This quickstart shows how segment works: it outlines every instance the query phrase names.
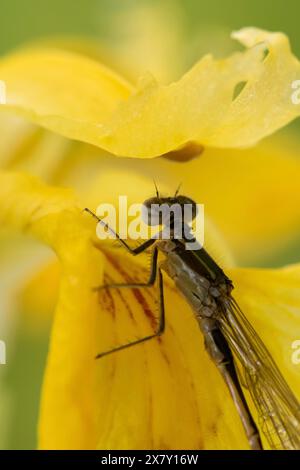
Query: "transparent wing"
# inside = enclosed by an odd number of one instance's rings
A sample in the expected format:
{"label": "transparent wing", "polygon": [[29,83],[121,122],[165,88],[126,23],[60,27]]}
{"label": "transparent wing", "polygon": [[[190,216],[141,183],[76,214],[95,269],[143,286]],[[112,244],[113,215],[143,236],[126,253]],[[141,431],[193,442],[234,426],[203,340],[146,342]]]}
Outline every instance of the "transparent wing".
{"label": "transparent wing", "polygon": [[241,366],[241,382],[249,391],[258,412],[260,428],[266,437],[272,449],[300,449],[300,405],[287,384],[267,349],[232,297],[222,300],[219,322],[222,331]]}

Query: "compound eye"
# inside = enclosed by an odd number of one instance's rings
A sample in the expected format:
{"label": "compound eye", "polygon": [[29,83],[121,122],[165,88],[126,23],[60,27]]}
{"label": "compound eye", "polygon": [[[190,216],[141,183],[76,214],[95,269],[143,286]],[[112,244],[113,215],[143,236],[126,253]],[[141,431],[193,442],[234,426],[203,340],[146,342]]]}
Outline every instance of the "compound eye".
{"label": "compound eye", "polygon": [[189,204],[185,206],[184,211],[184,219],[186,223],[188,223],[195,219],[198,213],[198,208],[196,204]]}
{"label": "compound eye", "polygon": [[182,212],[184,215],[184,220],[187,224],[188,223],[193,220],[197,216],[198,212],[198,207],[196,203],[191,199],[185,196],[179,196],[178,195],[177,200],[180,204],[182,208]]}
{"label": "compound eye", "polygon": [[143,204],[142,207],[141,213],[142,221],[149,226],[154,225],[159,225],[154,223],[154,219],[156,219],[155,214],[155,212],[151,206],[152,205]]}

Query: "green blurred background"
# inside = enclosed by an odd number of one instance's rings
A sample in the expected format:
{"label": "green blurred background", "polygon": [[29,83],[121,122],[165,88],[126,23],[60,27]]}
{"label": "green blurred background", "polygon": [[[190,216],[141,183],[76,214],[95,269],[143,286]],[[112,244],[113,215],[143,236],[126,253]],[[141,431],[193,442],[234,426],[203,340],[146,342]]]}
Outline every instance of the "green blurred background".
{"label": "green blurred background", "polygon": [[[218,55],[224,54],[237,47],[229,38],[230,31],[246,26],[255,26],[271,30],[281,30],[289,35],[294,52],[300,57],[300,7],[299,0],[208,0],[50,0],[1,0],[0,5],[1,26],[0,31],[0,49],[1,55],[26,42],[46,37],[57,36],[81,36],[99,39],[102,56],[108,57],[108,62],[121,64],[121,68],[134,69],[133,63],[138,72],[148,68],[161,79],[167,81],[177,76],[205,52],[212,52]],[[1,419],[0,448],[29,449],[36,447],[36,430],[41,382],[46,358],[49,330],[46,324],[36,334],[23,319],[23,312],[18,312],[18,321],[14,331],[14,346],[12,351],[8,347],[7,356],[8,365],[0,369],[0,415]],[[290,261],[296,247],[291,247],[290,252],[283,255],[273,263]],[[130,52],[130,47],[139,43],[138,37],[141,36],[140,47],[145,51]],[[290,126],[293,131],[298,130],[300,124]],[[155,27],[155,34],[151,33]]]}
{"label": "green blurred background", "polygon": [[[211,0],[207,1],[197,0],[78,0],[54,0],[50,1],[30,0],[1,0],[1,19],[0,44],[1,52],[33,38],[54,34],[83,34],[95,37],[105,37],[110,31],[111,17],[121,10],[130,10],[145,4],[164,6],[172,10],[173,6],[179,6],[186,34],[186,41],[201,28],[220,27],[230,30],[250,25],[273,30],[282,30],[289,34],[296,53],[300,54],[299,5],[298,0],[253,0],[249,1],[239,0]],[[172,27],[172,14],[171,12],[169,26]],[[115,32],[117,38],[119,33]]]}

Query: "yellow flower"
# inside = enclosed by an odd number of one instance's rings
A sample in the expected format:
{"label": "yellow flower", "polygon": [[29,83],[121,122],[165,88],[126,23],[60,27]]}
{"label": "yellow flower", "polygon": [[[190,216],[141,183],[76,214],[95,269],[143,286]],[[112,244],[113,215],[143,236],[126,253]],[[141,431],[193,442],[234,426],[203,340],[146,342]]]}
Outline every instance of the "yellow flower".
{"label": "yellow flower", "polygon": [[[45,127],[68,137],[93,144],[119,156],[136,157],[151,157],[158,156],[191,142],[198,142],[202,145],[217,147],[243,147],[254,144],[299,115],[299,108],[292,103],[292,83],[299,76],[300,64],[291,53],[287,38],[282,33],[269,33],[252,28],[247,28],[233,35],[249,48],[244,52],[234,54],[228,58],[218,61],[207,55],[178,81],[167,86],[160,86],[150,75],[141,79],[137,92],[122,79],[95,61],[65,50],[32,48],[10,55],[1,62],[0,73],[7,86],[7,108]],[[243,91],[234,99],[235,87],[246,81]]]}
{"label": "yellow flower", "polygon": [[[103,275],[118,281],[146,276],[145,263],[95,244],[94,224],[80,212],[84,206],[113,201],[119,193],[127,193],[130,201],[143,201],[152,191],[148,175],[160,175],[165,190],[175,189],[180,174],[186,185],[185,193],[208,205],[208,212],[221,228],[241,258],[244,250],[263,249],[271,235],[278,247],[299,229],[299,196],[296,190],[300,171],[300,164],[290,155],[275,154],[274,145],[267,143],[255,150],[216,151],[211,149],[198,159],[181,164],[163,159],[145,160],[175,151],[178,158],[192,148],[196,155],[201,146],[237,148],[254,144],[288,122],[300,113],[290,100],[291,84],[300,72],[299,62],[292,56],[286,37],[280,33],[270,33],[250,28],[234,34],[248,49],[218,62],[208,55],[177,82],[162,87],[151,77],[143,78],[136,89],[91,58],[56,48],[29,48],[3,59],[0,65],[0,78],[6,81],[8,92],[6,110],[12,114],[1,116],[7,127],[6,141],[0,156],[7,169],[32,166],[34,172],[58,185],[50,187],[35,177],[16,172],[2,171],[0,178],[0,215],[2,224],[9,229],[28,233],[54,249],[61,265],[61,277],[41,406],[39,444],[41,448],[214,448],[248,448],[248,443],[227,390],[204,350],[201,337],[190,309],[169,281],[166,288],[167,330],[163,338],[99,361],[94,360],[94,355],[114,345],[150,333],[156,321],[154,292],[109,292],[98,297],[91,289],[103,282]],[[300,307],[299,266],[277,270],[237,269],[218,231],[210,223],[206,247],[227,270],[235,285],[234,296],[272,353],[294,391],[299,396],[298,367],[290,361]],[[276,197],[278,174],[282,181],[279,189],[288,204],[293,203],[289,210],[267,205],[267,219],[259,198]],[[26,136],[19,150],[10,135],[17,124]],[[119,156],[145,157],[143,161],[119,159],[112,163],[111,157],[93,146]],[[71,171],[66,171],[65,155],[81,160]],[[80,190],[78,199],[68,190],[57,186],[69,181],[70,185]],[[277,165],[266,186],[263,178],[269,175],[270,163]],[[37,131],[24,118],[52,132]],[[246,220],[247,215],[237,213],[250,208],[253,220]],[[93,176],[96,157],[102,173]],[[236,87],[245,81],[246,85],[235,99]],[[71,139],[91,144],[82,146],[75,142],[70,150]],[[47,153],[41,162],[38,158],[40,149]],[[258,167],[261,171],[260,178],[255,178]],[[244,176],[242,169],[246,164],[248,172]],[[238,206],[246,200],[246,207]]]}

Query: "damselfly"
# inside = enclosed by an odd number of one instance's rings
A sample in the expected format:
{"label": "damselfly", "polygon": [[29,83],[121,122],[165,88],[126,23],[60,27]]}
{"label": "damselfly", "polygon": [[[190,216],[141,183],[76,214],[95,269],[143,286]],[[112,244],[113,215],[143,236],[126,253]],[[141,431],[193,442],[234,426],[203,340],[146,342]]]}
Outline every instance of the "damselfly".
{"label": "damselfly", "polygon": [[[300,449],[300,405],[281,374],[267,349],[242,312],[232,295],[233,285],[231,281],[203,247],[193,250],[186,250],[187,236],[180,238],[174,236],[178,222],[173,214],[168,221],[171,236],[169,239],[151,238],[136,248],[132,248],[114,232],[121,244],[133,255],[138,255],[151,247],[151,269],[148,281],[144,283],[124,284],[111,284],[97,288],[139,288],[152,286],[157,282],[159,294],[159,320],[157,329],[153,334],[98,354],[97,358],[143,343],[163,334],[165,327],[165,314],[163,284],[163,271],[173,279],[177,287],[191,306],[202,333],[207,351],[226,383],[243,425],[251,449],[258,450],[263,448],[257,424],[252,416],[243,391],[243,387],[248,390],[258,413],[258,424],[272,449]],[[147,225],[153,224],[153,220],[157,221],[157,213],[152,213],[163,204],[171,206],[178,203],[182,207],[186,204],[192,204],[195,209],[192,213],[191,218],[196,216],[196,203],[189,198],[175,194],[175,197],[160,197],[157,190],[156,197],[146,200],[143,205],[148,216]],[[100,218],[89,209],[85,209],[100,223],[112,231]],[[158,252],[164,255],[162,263],[158,263]],[[181,231],[186,234],[186,230]]]}

